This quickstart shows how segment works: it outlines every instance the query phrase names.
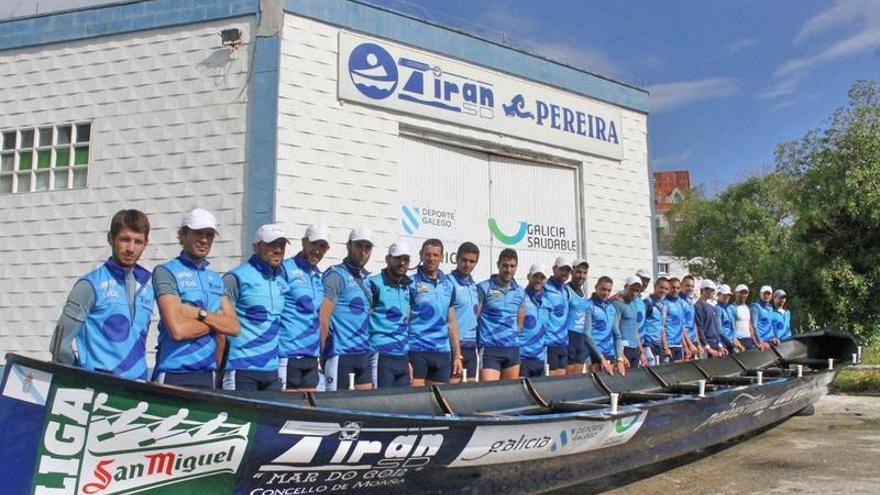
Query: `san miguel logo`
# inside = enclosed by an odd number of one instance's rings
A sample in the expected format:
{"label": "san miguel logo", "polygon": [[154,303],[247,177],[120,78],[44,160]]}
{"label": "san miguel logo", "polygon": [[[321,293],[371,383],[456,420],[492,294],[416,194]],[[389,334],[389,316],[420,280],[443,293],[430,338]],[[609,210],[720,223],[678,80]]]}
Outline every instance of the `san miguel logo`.
{"label": "san miguel logo", "polygon": [[[37,495],[107,495],[140,492],[150,489],[153,494],[157,488],[189,480],[237,471],[247,448],[251,423],[231,422],[225,413],[210,415],[194,413],[185,408],[173,409],[166,406],[156,407],[167,413],[151,413],[149,403],[120,399],[88,389],[58,388],[49,409],[33,493]],[[203,416],[199,420],[191,416]]]}

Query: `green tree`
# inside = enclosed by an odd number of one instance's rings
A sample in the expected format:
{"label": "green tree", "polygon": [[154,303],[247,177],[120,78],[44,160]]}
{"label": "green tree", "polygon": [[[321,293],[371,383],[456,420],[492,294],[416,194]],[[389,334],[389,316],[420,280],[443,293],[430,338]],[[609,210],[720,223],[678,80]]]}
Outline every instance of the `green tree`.
{"label": "green tree", "polygon": [[838,324],[864,339],[877,335],[880,322],[880,202],[880,86],[877,82],[859,81],[849,90],[849,105],[835,112],[826,130],[809,132],[802,139],[779,146],[776,153],[777,171],[789,177],[796,195],[796,221],[793,225],[793,240],[798,249],[800,272],[791,282],[797,293],[810,307],[805,316],[817,325]]}
{"label": "green tree", "polygon": [[714,198],[707,198],[697,192],[671,210],[666,216],[673,226],[670,244],[676,256],[703,260],[691,267],[693,273],[731,283],[746,283],[754,289],[764,283],[787,288],[793,297],[793,321],[796,327],[811,328],[838,326],[848,329],[864,340],[878,336],[880,323],[880,86],[877,82],[859,81],[850,88],[848,105],[835,112],[825,129],[809,131],[802,139],[779,145],[775,155],[775,172],[765,175],[752,177],[731,186]]}

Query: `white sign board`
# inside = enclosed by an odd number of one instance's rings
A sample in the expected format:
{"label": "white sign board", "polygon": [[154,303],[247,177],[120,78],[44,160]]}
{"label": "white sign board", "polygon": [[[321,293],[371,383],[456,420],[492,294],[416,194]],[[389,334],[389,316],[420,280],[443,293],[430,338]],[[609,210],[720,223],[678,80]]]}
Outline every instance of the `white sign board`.
{"label": "white sign board", "polygon": [[618,160],[622,158],[621,111],[616,107],[484,68],[381,40],[361,36],[342,31],[339,38],[338,81],[338,98],[445,121]]}

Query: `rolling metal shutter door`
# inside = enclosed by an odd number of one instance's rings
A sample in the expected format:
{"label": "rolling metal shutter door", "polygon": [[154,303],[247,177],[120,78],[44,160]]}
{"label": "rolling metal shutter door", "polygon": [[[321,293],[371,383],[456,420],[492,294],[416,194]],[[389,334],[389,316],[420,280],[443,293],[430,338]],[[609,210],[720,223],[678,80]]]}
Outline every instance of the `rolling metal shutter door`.
{"label": "rolling metal shutter door", "polygon": [[[519,257],[517,279],[524,282],[530,265],[537,262],[545,263],[549,268],[560,254],[574,258],[577,254],[578,225],[577,174],[574,168],[557,167],[402,136],[400,170],[401,189],[400,232],[417,251],[425,239],[435,237],[442,240],[447,251],[441,269],[448,272],[455,268],[454,254],[461,242],[472,241],[482,250],[480,260],[473,274],[477,280],[483,280],[496,270],[496,258],[502,249],[509,247],[516,249]],[[410,263],[414,267],[418,262],[417,257]]]}
{"label": "rolling metal shutter door", "polygon": [[[516,248],[519,260],[517,280],[525,280],[530,266],[534,263],[544,263],[550,270],[557,256],[562,255],[573,258],[577,255],[578,223],[577,178],[576,169],[559,167],[490,154],[490,219],[494,220],[496,230],[500,235],[493,235],[493,261],[502,248]],[[522,230],[524,235],[518,238]]]}

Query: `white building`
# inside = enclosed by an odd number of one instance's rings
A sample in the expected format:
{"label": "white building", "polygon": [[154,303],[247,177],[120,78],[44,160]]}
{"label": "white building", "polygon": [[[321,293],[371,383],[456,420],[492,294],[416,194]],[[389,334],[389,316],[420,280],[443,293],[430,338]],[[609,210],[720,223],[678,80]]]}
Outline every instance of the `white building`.
{"label": "white building", "polygon": [[148,268],[177,254],[176,231],[182,213],[198,205],[215,211],[223,226],[211,256],[216,270],[228,270],[250,252],[249,239],[258,225],[276,220],[296,237],[313,221],[329,224],[334,240],[325,265],[342,259],[347,231],[355,225],[368,225],[379,238],[369,269],[379,269],[387,245],[398,237],[441,237],[451,254],[464,239],[476,242],[483,252],[477,276],[487,276],[500,249],[511,246],[520,252],[521,275],[535,260],[550,263],[559,253],[587,258],[591,264],[590,285],[603,273],[619,281],[639,268],[655,266],[647,143],[647,93],[641,89],[394,12],[343,0],[149,0],[0,22],[0,285],[0,349],[44,357],[55,322],[73,281],[109,256],[105,234],[112,214],[122,208],[141,208],[154,226],[143,262]]}

